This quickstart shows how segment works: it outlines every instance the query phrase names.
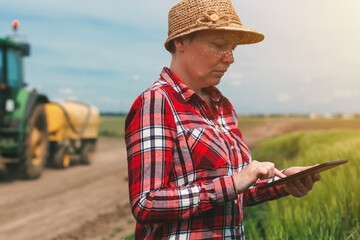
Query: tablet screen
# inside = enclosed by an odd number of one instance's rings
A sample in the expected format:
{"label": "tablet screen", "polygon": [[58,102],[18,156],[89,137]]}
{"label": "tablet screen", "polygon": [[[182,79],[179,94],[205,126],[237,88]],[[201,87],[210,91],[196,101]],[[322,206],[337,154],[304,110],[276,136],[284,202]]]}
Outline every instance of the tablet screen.
{"label": "tablet screen", "polygon": [[345,163],[349,161],[346,159],[344,160],[340,160],[336,161],[326,162],[297,173],[288,176],[269,183],[262,186],[258,187],[258,189],[264,189],[270,187],[272,187],[284,184],[306,176],[314,173],[318,173],[337,166]]}

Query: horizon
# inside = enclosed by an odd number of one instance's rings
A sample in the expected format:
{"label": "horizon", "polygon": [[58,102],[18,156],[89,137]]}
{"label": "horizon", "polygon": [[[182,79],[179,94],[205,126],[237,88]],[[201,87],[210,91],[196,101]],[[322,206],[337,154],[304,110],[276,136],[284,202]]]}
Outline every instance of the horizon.
{"label": "horizon", "polygon": [[[263,117],[265,118],[270,117],[268,118],[277,117],[297,117],[316,118],[342,118],[349,119],[356,118],[360,117],[360,113],[318,113],[314,112],[308,113],[277,113],[273,112],[275,113],[259,113],[241,114],[237,114],[237,117]],[[100,115],[103,116],[127,116],[128,112],[118,112],[104,111],[100,111]]]}

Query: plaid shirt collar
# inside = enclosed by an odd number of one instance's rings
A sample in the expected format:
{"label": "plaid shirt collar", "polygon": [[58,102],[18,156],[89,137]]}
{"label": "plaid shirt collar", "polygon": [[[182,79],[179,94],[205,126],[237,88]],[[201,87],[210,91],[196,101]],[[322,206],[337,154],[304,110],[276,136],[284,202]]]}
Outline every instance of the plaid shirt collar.
{"label": "plaid shirt collar", "polygon": [[[166,67],[164,67],[160,75],[160,77],[164,80],[171,86],[183,97],[185,101],[189,102],[193,98],[201,99],[201,97],[197,94],[190,88],[186,85],[173,73],[172,73],[170,69]],[[221,103],[223,99],[223,95],[221,93],[215,86],[213,86],[206,88],[207,93],[208,92],[214,103]]]}

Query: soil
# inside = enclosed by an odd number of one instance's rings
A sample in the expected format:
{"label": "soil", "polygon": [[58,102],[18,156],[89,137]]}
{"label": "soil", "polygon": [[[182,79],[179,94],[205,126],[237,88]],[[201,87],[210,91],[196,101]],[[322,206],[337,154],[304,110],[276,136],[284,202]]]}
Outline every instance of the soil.
{"label": "soil", "polygon": [[[19,240],[50,240],[81,239],[89,240],[122,239],[134,232],[135,222],[130,210],[128,195],[126,149],[124,139],[100,138],[93,162],[89,165],[76,165],[64,170],[46,168],[39,179],[28,181],[19,180],[7,181],[0,181],[0,239]],[[245,140],[251,148],[255,146],[258,140],[270,137],[281,132],[283,126],[281,122],[276,122],[257,127],[244,133]]]}

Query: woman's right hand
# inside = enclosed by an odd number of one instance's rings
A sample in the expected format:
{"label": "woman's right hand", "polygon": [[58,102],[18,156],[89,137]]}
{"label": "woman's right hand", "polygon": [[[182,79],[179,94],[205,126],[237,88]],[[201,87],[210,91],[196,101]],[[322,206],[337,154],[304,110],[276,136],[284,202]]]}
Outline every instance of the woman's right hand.
{"label": "woman's right hand", "polygon": [[253,160],[244,168],[239,172],[233,176],[233,178],[235,182],[235,186],[238,194],[243,193],[259,179],[264,179],[271,178],[275,175],[282,178],[287,176],[275,168],[275,164],[271,162],[261,162],[254,160]]}

